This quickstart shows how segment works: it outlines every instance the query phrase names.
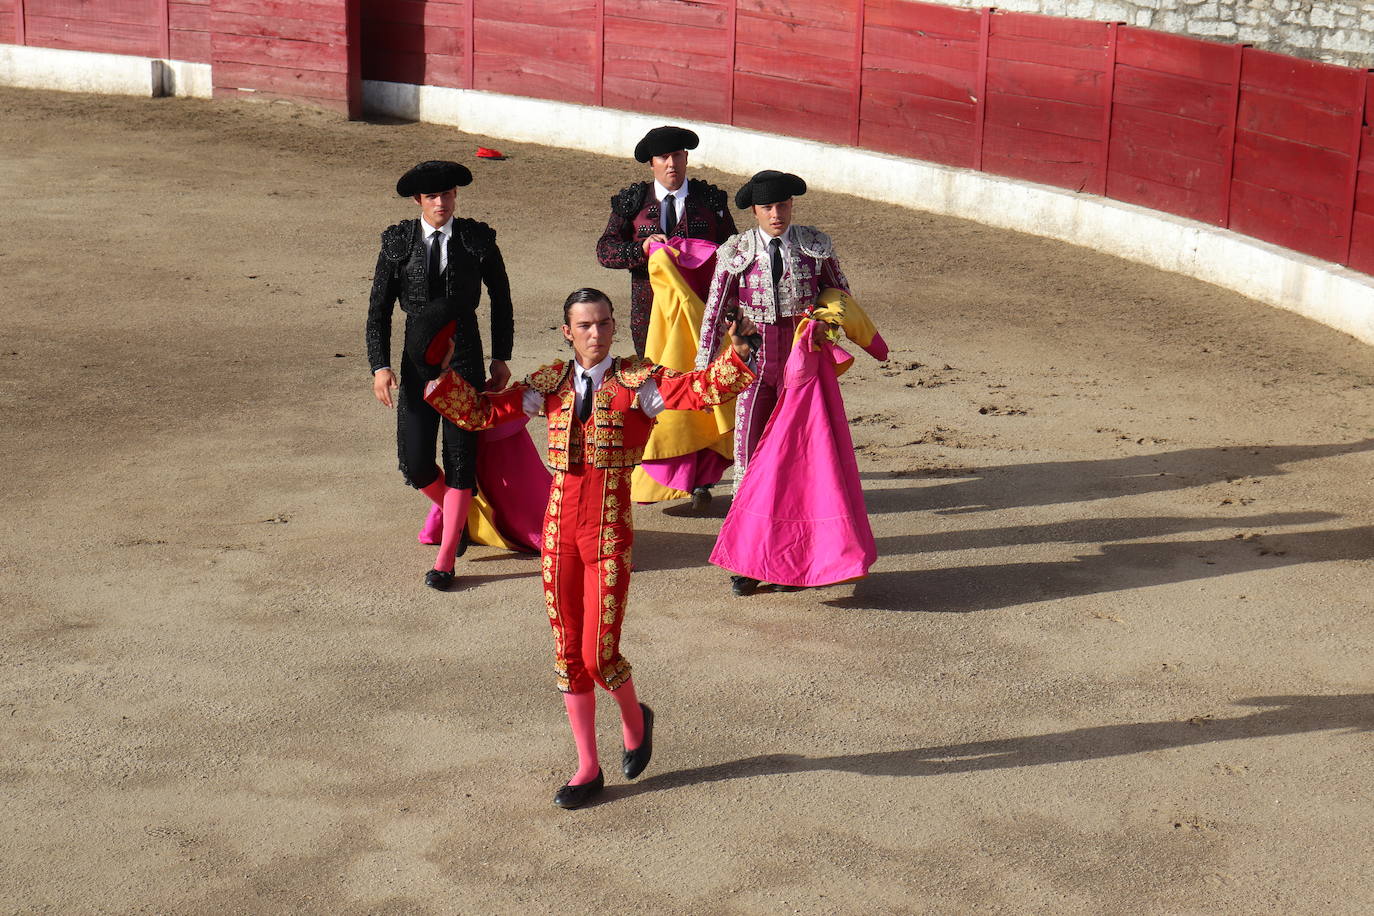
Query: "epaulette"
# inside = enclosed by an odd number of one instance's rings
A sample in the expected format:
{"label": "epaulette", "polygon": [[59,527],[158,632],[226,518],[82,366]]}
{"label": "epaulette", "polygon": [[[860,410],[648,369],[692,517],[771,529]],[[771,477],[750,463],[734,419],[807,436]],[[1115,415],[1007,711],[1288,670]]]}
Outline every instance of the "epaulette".
{"label": "epaulette", "polygon": [[649,187],[649,182],[638,182],[623,189],[611,198],[612,211],[625,218],[632,218],[640,211]]}
{"label": "epaulette", "polygon": [[833,242],[827,234],[813,227],[807,226],[793,226],[798,245],[802,251],[811,256],[824,259],[833,257],[834,253]]}
{"label": "epaulette", "polygon": [[411,251],[413,230],[416,220],[406,220],[388,227],[381,234],[381,252],[386,259],[393,262],[399,262],[405,259]]}
{"label": "epaulette", "polygon": [[733,275],[738,275],[754,262],[757,234],[752,229],[729,237],[717,248],[717,267]]}
{"label": "epaulette", "polygon": [[496,233],[488,224],[475,220],[463,218],[455,220],[455,228],[465,249],[475,257],[480,260],[486,256],[495,245]]}
{"label": "epaulette", "polygon": [[530,387],[541,394],[547,395],[555,392],[559,389],[571,370],[572,362],[560,360],[538,369],[527,377],[527,382]]}
{"label": "epaulette", "polygon": [[652,361],[640,356],[617,358],[615,369],[617,379],[627,388],[636,389],[643,385],[651,376],[655,375],[655,370],[660,368]]}
{"label": "epaulette", "polygon": [[706,181],[697,179],[688,179],[689,196],[697,196],[704,200],[707,206],[719,215],[723,215],[728,206],[728,195],[724,190]]}

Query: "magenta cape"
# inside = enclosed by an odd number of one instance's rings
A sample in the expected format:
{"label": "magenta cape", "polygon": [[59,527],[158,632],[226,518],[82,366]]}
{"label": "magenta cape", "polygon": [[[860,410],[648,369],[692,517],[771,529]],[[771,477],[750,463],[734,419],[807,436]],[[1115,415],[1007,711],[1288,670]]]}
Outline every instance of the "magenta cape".
{"label": "magenta cape", "polygon": [[543,520],[547,505],[552,478],[528,432],[526,418],[522,417],[479,432],[476,475],[479,492],[490,505],[491,516],[481,512],[475,499],[473,509],[469,512],[468,531],[474,542],[536,552],[540,550]]}
{"label": "magenta cape", "polygon": [[813,351],[809,333],[802,333],[794,346],[783,372],[783,391],[730,508],[709,561],[734,573],[779,585],[822,586],[863,577],[876,558],[876,546],[867,515],[851,437],[837,379],[837,365],[853,359],[835,344],[824,340]]}

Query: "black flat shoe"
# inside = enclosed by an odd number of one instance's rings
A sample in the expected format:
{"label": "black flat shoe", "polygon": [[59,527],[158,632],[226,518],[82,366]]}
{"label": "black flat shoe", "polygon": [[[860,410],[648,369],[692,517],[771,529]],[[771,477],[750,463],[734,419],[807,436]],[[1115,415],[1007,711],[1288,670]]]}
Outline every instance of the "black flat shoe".
{"label": "black flat shoe", "polygon": [[454,573],[451,571],[442,571],[435,569],[431,569],[426,573],[424,582],[427,587],[442,591],[447,591],[451,586],[454,580]]}
{"label": "black flat shoe", "polygon": [[700,511],[706,508],[711,502],[713,497],[710,488],[705,486],[698,486],[691,491],[691,508],[695,511]]}
{"label": "black flat shoe", "polygon": [[744,597],[753,595],[759,584],[759,580],[745,576],[733,575],[731,578],[731,591],[734,596],[739,597]]}
{"label": "black flat shoe", "polygon": [[560,808],[569,809],[575,809],[585,804],[602,791],[604,787],[604,775],[600,769],[595,778],[590,782],[578,785],[566,784],[559,788],[554,797],[554,804]]}
{"label": "black flat shoe", "polygon": [[652,756],[652,741],[654,721],[654,714],[652,709],[645,704],[640,703],[644,722],[643,737],[639,746],[633,750],[624,750],[622,758],[622,772],[627,779],[633,779],[640,775],[647,766]]}

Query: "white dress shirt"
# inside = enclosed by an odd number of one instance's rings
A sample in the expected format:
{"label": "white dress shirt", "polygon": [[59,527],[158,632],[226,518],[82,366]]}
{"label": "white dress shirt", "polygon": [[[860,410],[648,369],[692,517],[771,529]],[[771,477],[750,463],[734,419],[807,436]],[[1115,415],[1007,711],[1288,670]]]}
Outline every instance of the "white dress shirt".
{"label": "white dress shirt", "polygon": [[[574,360],[572,381],[575,395],[573,408],[575,415],[581,404],[586,377],[591,376],[593,392],[599,390],[613,361],[613,357],[609,356],[591,368],[584,368]],[[638,400],[639,408],[646,416],[653,418],[665,409],[665,405],[654,379],[648,378],[638,389]],[[534,417],[543,406],[544,395],[532,389],[527,389],[522,396],[522,407],[527,416]]]}
{"label": "white dress shirt", "polygon": [[422,219],[421,221],[425,235],[424,240],[427,264],[436,231],[442,235],[443,246],[440,253],[440,271],[446,270],[448,258],[448,243],[451,238],[453,230],[453,220],[451,216],[442,226],[436,229]]}
{"label": "white dress shirt", "polygon": [[683,181],[682,185],[675,191],[670,191],[655,179],[654,188],[656,197],[660,204],[660,225],[665,235],[671,235],[674,227],[666,225],[666,208],[664,204],[665,198],[670,195],[675,198],[674,204],[676,216],[680,220],[684,214],[688,189],[687,180]]}

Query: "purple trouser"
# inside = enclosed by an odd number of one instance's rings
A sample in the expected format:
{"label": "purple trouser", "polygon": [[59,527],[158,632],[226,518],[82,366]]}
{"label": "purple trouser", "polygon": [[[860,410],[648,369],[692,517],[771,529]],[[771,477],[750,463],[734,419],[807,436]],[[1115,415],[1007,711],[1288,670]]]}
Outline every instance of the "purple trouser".
{"label": "purple trouser", "polygon": [[734,481],[737,489],[770,418],[778,403],[783,370],[792,346],[796,325],[801,317],[783,317],[775,324],[756,324],[757,329],[763,340],[755,358],[756,381],[737,397],[735,413]]}

